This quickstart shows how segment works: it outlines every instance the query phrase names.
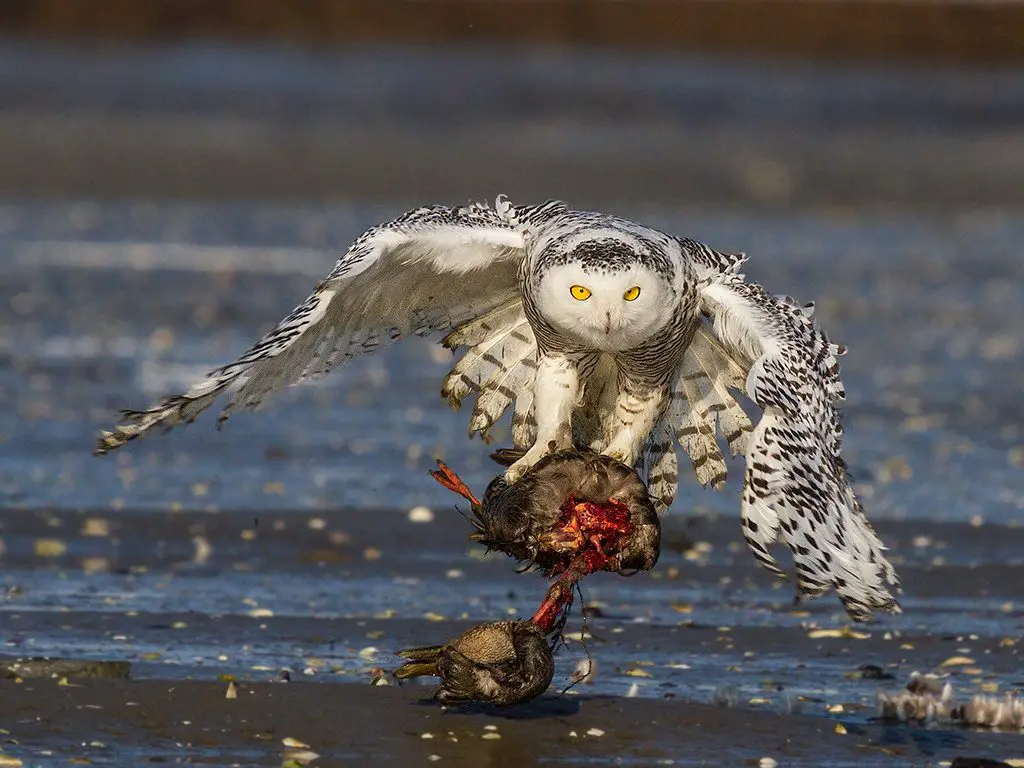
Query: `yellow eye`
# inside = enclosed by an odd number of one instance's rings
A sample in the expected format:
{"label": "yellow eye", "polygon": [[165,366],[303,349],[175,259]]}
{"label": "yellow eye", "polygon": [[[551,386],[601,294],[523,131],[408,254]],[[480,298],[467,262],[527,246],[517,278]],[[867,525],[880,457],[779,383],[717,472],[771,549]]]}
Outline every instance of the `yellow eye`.
{"label": "yellow eye", "polygon": [[592,292],[587,288],[581,285],[574,285],[570,287],[570,292],[573,298],[580,301],[585,301],[590,297]]}
{"label": "yellow eye", "polygon": [[624,293],[623,298],[627,301],[632,301],[636,300],[639,296],[641,292],[639,286],[634,286]]}

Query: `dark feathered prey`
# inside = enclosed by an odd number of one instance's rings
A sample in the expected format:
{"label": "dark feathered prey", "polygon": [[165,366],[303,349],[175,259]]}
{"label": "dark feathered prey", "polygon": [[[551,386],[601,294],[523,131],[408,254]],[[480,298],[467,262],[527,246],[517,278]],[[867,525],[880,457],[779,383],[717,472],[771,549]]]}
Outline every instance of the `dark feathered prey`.
{"label": "dark feathered prey", "polygon": [[398,654],[409,660],[394,673],[399,680],[424,675],[433,675],[441,678],[441,685],[435,696],[444,703],[478,701],[507,705],[528,701],[543,693],[551,683],[554,672],[552,653],[543,631],[531,621],[499,621],[477,625],[445,645],[403,650]]}
{"label": "dark feathered prey", "polygon": [[[573,450],[550,454],[542,459],[516,483],[510,484],[500,475],[490,483],[481,500],[477,499],[453,471],[442,463],[432,474],[439,482],[468,499],[471,504],[475,529],[472,539],[541,570],[549,577],[561,574],[572,559],[591,543],[608,557],[598,570],[617,572],[651,569],[658,560],[660,541],[660,521],[645,485],[633,469],[611,458],[594,452]],[[517,451],[504,450],[493,454],[498,463],[509,464],[516,460]]]}
{"label": "dark feathered prey", "polygon": [[[501,475],[492,481],[479,501],[458,476],[442,462],[432,474],[439,482],[470,501],[475,529],[471,538],[542,571],[547,577],[560,577],[549,590],[548,597],[532,620],[549,633],[571,605],[575,583],[586,575],[602,570],[625,574],[654,567],[660,550],[660,521],[646,486],[633,468],[596,452],[572,450],[554,453],[543,458],[513,485]],[[518,459],[518,452],[505,450],[493,455],[498,462],[507,465]]]}
{"label": "dark feathered prey", "polygon": [[[543,693],[553,678],[552,644],[546,638],[565,621],[578,580],[600,569],[624,574],[652,568],[659,556],[660,522],[647,488],[633,469],[613,459],[592,452],[566,451],[544,457],[513,485],[500,476],[490,483],[481,502],[452,470],[439,461],[439,470],[431,472],[437,481],[471,501],[474,530],[471,538],[555,577],[542,604],[530,621],[498,621],[477,626],[445,645],[399,651],[399,655],[410,660],[395,673],[399,680],[424,674],[442,678],[436,697],[445,702],[482,701],[506,705],[525,702]],[[506,465],[519,458],[516,451],[499,451],[494,459]]]}

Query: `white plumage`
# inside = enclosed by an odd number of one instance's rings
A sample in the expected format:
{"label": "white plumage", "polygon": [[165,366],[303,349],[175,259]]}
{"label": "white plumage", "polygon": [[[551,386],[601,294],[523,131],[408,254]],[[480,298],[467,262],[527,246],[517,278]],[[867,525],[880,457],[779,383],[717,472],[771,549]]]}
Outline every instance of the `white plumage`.
{"label": "white plumage", "polygon": [[[185,392],[143,411],[126,411],[127,422],[101,434],[95,451],[102,454],[154,429],[191,421],[227,389],[235,392],[218,419],[224,421],[235,408],[258,408],[273,392],[412,334],[446,333],[444,345],[465,351],[443,382],[442,393],[454,407],[475,395],[469,431],[484,434],[512,407],[512,438],[527,455],[508,470],[512,481],[549,450],[585,445],[640,467],[662,509],[671,505],[677,486],[676,444],[689,455],[700,484],[717,488],[724,483],[727,466],[716,436],[724,436],[732,455],[744,454],[747,466],[742,501],[743,531],[750,549],[764,566],[781,574],[767,547],[781,538],[793,551],[800,593],[814,596],[835,587],[852,618],[865,619],[875,610],[899,610],[889,587],[898,587],[896,576],[850,487],[841,456],[842,430],[835,404],[844,398],[837,358],[842,352],[813,323],[810,306],[770,295],[737,272],[745,259],[611,215],[573,211],[553,200],[538,206],[513,206],[500,196],[494,206],[422,207],[360,235],[312,295],[236,361],[217,370]],[[731,392],[743,392],[764,410],[756,429]]]}

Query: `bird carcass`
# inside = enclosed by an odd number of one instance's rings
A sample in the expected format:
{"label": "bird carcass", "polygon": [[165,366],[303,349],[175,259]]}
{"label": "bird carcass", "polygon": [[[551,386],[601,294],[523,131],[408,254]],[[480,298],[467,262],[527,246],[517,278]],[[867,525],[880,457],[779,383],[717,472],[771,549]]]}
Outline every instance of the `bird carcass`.
{"label": "bird carcass", "polygon": [[[653,567],[659,558],[660,522],[647,488],[633,469],[604,455],[573,450],[555,453],[544,458],[517,482],[509,484],[503,475],[493,480],[479,500],[451,468],[438,461],[439,469],[431,473],[437,481],[470,501],[474,529],[470,537],[492,550],[502,551],[553,580],[542,603],[529,621],[495,622],[479,625],[445,645],[401,651],[400,655],[410,660],[395,673],[400,679],[427,674],[442,678],[437,697],[446,702],[474,700],[506,704],[525,702],[544,692],[553,674],[552,648],[557,639],[537,641],[553,635],[564,625],[579,579],[601,570],[628,576]],[[504,465],[516,459],[515,452],[501,451],[494,457]]]}

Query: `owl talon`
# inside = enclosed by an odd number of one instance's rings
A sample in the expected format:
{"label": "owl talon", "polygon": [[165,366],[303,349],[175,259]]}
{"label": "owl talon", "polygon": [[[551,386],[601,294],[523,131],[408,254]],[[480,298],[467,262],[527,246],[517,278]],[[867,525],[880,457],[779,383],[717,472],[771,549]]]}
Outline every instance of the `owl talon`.
{"label": "owl talon", "polygon": [[550,452],[554,452],[558,449],[554,441],[550,441],[546,451],[540,444],[536,444],[525,453],[520,459],[515,462],[506,470],[505,479],[510,485],[513,484],[529,471],[538,461]]}
{"label": "owl talon", "polygon": [[614,450],[616,451],[605,452],[605,455],[621,463],[628,465],[632,465],[630,458],[625,451]]}
{"label": "owl talon", "polygon": [[515,484],[532,466],[536,461],[525,462],[529,457],[529,453],[508,468],[505,473],[505,480],[510,485]]}

